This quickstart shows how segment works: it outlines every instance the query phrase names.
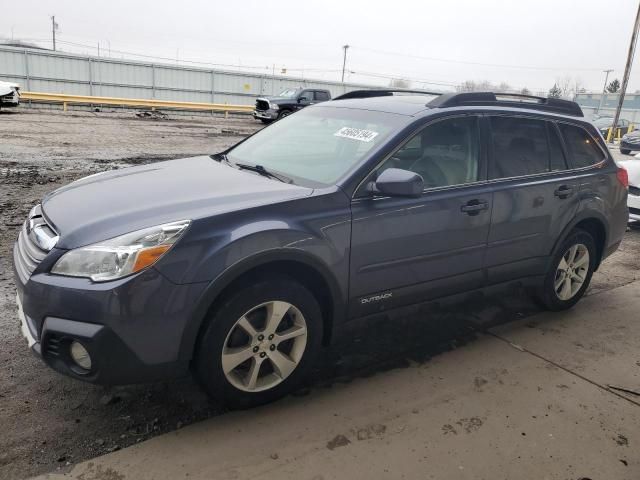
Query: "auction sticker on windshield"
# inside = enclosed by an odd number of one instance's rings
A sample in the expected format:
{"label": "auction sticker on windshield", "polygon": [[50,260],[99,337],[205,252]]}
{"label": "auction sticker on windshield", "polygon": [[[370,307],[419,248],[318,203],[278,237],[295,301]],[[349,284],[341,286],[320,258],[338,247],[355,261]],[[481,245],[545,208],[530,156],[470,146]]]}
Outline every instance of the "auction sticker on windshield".
{"label": "auction sticker on windshield", "polygon": [[334,134],[334,136],[337,136],[365,142],[369,142],[373,140],[379,133],[374,131],[368,130],[360,129],[349,127],[343,127]]}

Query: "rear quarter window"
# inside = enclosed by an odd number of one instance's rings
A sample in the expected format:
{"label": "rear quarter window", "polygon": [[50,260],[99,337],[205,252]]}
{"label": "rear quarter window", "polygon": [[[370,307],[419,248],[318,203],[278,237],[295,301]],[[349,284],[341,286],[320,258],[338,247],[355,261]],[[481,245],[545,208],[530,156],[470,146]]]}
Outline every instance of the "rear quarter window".
{"label": "rear quarter window", "polygon": [[584,128],[567,124],[558,124],[564,138],[573,168],[583,168],[595,165],[601,162],[605,159],[604,153],[595,140]]}

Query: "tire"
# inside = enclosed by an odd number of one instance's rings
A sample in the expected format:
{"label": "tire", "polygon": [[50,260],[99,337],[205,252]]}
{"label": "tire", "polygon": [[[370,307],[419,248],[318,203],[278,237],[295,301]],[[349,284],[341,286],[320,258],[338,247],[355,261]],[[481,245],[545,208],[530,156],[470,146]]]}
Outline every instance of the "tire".
{"label": "tire", "polygon": [[277,119],[279,120],[293,113],[291,110],[286,109],[279,111]]}
{"label": "tire", "polygon": [[624,155],[629,155],[631,151],[627,149],[620,149],[620,153]]}
{"label": "tire", "polygon": [[[552,258],[551,266],[538,293],[538,298],[544,307],[553,311],[559,311],[569,309],[580,300],[588,287],[597,263],[597,250],[595,241],[591,234],[581,229],[575,229],[569,235],[556,249]],[[573,275],[565,271],[563,275],[561,271],[565,265],[572,271]],[[585,251],[589,254],[586,262],[581,253]],[[576,248],[573,258],[570,250]],[[578,278],[582,278],[582,283],[579,283]]]}
{"label": "tire", "polygon": [[268,119],[260,118],[262,119],[260,119],[263,124],[268,124],[272,122],[272,120]]}
{"label": "tire", "polygon": [[[194,359],[195,375],[209,396],[230,408],[247,408],[270,402],[282,397],[296,389],[308,374],[321,348],[323,326],[321,308],[312,293],[299,283],[286,276],[275,276],[259,279],[251,284],[239,288],[224,298],[208,317],[206,326],[201,336]],[[284,311],[281,322],[275,331],[266,323],[268,318],[276,318]],[[293,338],[278,341],[286,334]]]}

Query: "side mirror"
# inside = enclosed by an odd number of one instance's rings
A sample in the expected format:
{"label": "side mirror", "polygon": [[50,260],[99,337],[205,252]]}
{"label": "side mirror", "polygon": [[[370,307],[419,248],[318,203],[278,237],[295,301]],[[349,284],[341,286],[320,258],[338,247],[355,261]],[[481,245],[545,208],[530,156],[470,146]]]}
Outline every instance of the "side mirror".
{"label": "side mirror", "polygon": [[308,98],[303,96],[298,98],[298,103],[306,102]]}
{"label": "side mirror", "polygon": [[398,196],[417,197],[421,195],[424,189],[424,180],[419,174],[406,170],[394,168],[390,168],[383,171],[379,176],[376,181],[371,183],[368,191],[389,196]]}

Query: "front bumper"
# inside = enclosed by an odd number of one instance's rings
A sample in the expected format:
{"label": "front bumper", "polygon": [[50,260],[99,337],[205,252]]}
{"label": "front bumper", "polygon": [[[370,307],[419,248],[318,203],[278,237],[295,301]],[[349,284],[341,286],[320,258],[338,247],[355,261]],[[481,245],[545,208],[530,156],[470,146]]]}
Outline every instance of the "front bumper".
{"label": "front bumper", "polygon": [[[37,271],[23,284],[14,267],[14,276],[17,288],[18,315],[21,321],[21,330],[33,352],[52,368],[63,374],[88,382],[110,385],[137,383],[180,376],[187,373],[192,352],[181,351],[181,339],[206,284],[201,283],[184,285],[175,285],[153,268],[120,280],[96,284],[87,279],[59,276]],[[82,371],[70,357],[70,345],[73,340],[79,341],[89,352],[92,362],[91,371]],[[58,255],[55,248],[50,255]]]}
{"label": "front bumper", "polygon": [[268,110],[255,110],[253,111],[253,115],[254,119],[260,119],[273,120],[277,119],[278,113],[276,110],[270,109]]}
{"label": "front bumper", "polygon": [[6,95],[0,96],[0,105],[9,106],[18,106],[20,97],[18,92],[14,91],[13,93]]}

